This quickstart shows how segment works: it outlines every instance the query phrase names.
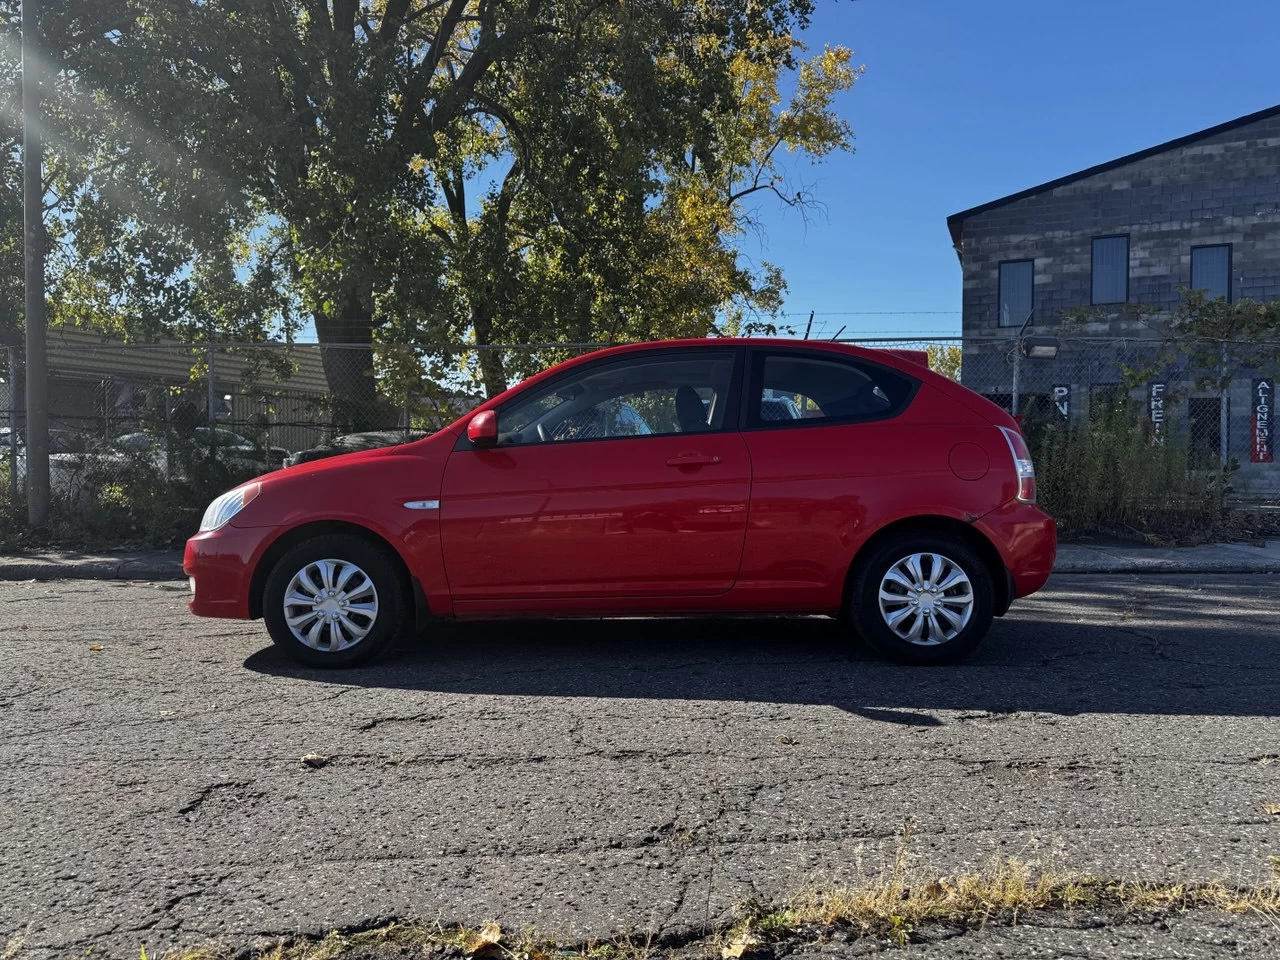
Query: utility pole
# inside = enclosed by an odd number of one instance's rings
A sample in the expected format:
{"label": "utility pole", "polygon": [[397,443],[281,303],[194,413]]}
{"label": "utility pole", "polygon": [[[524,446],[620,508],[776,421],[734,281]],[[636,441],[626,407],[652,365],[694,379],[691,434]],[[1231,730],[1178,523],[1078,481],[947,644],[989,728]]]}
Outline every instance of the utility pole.
{"label": "utility pole", "polygon": [[29,526],[43,527],[48,519],[50,497],[47,370],[46,349],[44,196],[42,169],[43,154],[40,122],[41,66],[37,40],[38,0],[22,0],[21,23],[24,199],[24,257],[26,368],[26,479]]}

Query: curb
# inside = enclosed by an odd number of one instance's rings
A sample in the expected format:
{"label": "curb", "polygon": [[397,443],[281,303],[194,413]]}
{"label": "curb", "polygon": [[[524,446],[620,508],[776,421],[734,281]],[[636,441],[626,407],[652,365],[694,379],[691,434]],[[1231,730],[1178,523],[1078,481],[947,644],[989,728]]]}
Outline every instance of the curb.
{"label": "curb", "polygon": [[1280,563],[1236,563],[1201,561],[1153,561],[1131,561],[1099,562],[1094,564],[1071,562],[1053,568],[1052,575],[1127,574],[1175,575],[1180,574],[1216,574],[1231,575],[1273,574],[1280,571]]}
{"label": "curb", "polygon": [[33,559],[0,562],[0,581],[97,580],[140,581],[181,581],[187,579],[180,560],[140,560],[61,562]]}

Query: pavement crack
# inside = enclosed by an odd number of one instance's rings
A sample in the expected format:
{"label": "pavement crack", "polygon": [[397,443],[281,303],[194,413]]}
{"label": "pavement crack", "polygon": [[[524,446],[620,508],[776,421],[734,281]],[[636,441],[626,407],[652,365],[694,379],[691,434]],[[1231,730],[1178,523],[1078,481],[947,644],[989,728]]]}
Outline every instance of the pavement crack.
{"label": "pavement crack", "polygon": [[438,721],[444,719],[444,715],[437,713],[423,713],[414,715],[404,716],[376,717],[361,724],[356,728],[358,731],[365,732],[373,730],[382,725],[396,723],[426,723]]}
{"label": "pavement crack", "polygon": [[[206,801],[219,791],[226,790],[248,790],[252,784],[242,781],[226,781],[208,785],[199,791],[192,801],[177,811],[180,816],[189,816],[198,812]],[[242,798],[232,797],[237,803]]]}

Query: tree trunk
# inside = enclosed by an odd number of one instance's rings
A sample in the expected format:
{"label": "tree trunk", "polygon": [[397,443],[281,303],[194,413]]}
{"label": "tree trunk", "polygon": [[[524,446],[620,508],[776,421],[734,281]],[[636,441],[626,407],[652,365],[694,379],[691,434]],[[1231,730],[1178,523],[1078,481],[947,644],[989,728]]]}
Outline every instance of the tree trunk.
{"label": "tree trunk", "polygon": [[[502,354],[499,349],[478,350],[480,370],[487,397],[491,398],[506,390],[508,386]],[[473,325],[477,344],[488,344],[492,338],[493,330],[492,318],[486,311],[473,309]]]}
{"label": "tree trunk", "polygon": [[345,432],[395,428],[396,423],[390,411],[377,395],[373,366],[372,347],[373,320],[370,312],[360,307],[357,297],[352,293],[344,300],[341,315],[333,317],[320,313],[314,314],[323,365],[332,403],[334,425]]}

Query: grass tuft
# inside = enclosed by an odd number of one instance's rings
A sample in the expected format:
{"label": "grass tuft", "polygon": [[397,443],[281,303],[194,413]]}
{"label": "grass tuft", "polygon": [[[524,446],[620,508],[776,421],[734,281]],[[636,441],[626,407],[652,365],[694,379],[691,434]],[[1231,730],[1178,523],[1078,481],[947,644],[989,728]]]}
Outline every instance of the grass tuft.
{"label": "grass tuft", "polygon": [[[903,946],[911,942],[923,925],[941,923],[973,929],[991,923],[1012,924],[1032,912],[1087,910],[1110,915],[1118,921],[1199,911],[1262,916],[1275,925],[1280,918],[1280,857],[1268,857],[1270,876],[1255,885],[1208,882],[1159,882],[1107,880],[1017,858],[995,859],[986,868],[956,875],[942,875],[917,866],[910,854],[912,827],[908,823],[892,856],[878,872],[854,883],[807,889],[778,904],[740,906],[737,921],[689,945],[727,960],[753,960],[769,944],[787,943],[785,952],[819,943],[841,930]],[[512,935],[491,922],[477,929],[400,920],[370,929],[332,932],[322,938],[301,938],[249,954],[255,960],[338,960],[387,956],[437,956],[444,960],[649,960],[655,951],[653,935],[620,935],[607,940],[568,945],[530,929]],[[231,960],[233,952],[218,946],[153,955],[142,950],[140,960]],[[17,936],[0,953],[0,960],[16,960],[23,946]]]}

